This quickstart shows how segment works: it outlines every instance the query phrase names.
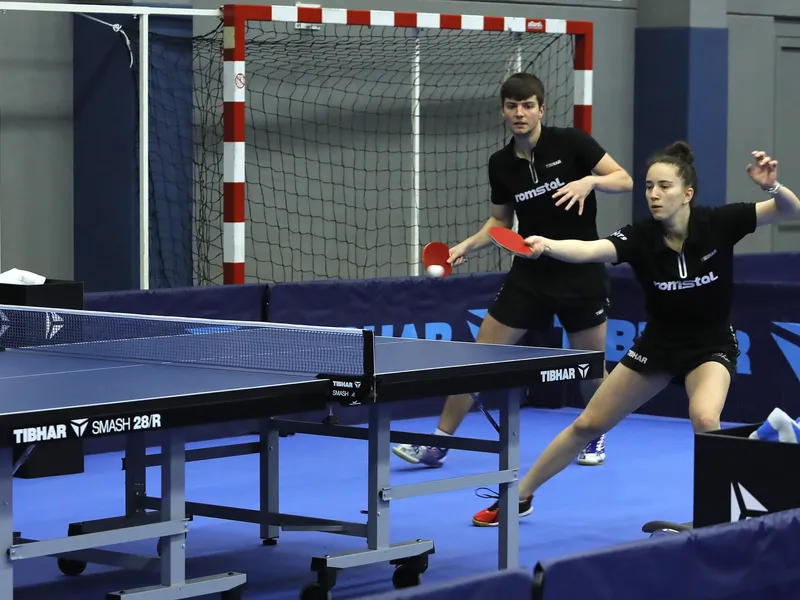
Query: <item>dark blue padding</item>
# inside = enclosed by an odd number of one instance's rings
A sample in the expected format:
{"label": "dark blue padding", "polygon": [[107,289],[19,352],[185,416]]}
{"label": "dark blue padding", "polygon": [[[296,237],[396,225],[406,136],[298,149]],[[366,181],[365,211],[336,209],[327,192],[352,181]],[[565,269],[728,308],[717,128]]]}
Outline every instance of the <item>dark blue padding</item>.
{"label": "dark blue padding", "polygon": [[532,575],[521,569],[511,569],[475,575],[457,580],[405,589],[362,597],[361,600],[530,600],[532,591]]}
{"label": "dark blue padding", "polygon": [[[651,217],[645,198],[646,163],[652,154],[679,139],[688,141],[694,150],[699,182],[696,203],[708,206],[726,205],[728,101],[728,30],[724,28],[649,28],[637,28],[635,36],[634,137],[634,185],[632,214],[635,221]],[[742,166],[746,165],[749,149],[743,149],[741,156]]]}
{"label": "dark blue padding", "polygon": [[[106,25],[76,14],[73,19],[74,159],[74,247],[75,279],[83,281],[87,292],[139,288],[139,273],[138,88],[138,24],[135,16],[109,14],[104,17],[108,22],[121,25],[131,41],[130,51],[120,34]],[[192,16],[150,15],[150,124],[149,133],[150,155],[149,200],[150,288],[192,285],[193,140],[191,134],[193,121]],[[135,56],[132,68],[130,52]]]}
{"label": "dark blue padding", "polygon": [[86,293],[84,297],[84,308],[88,310],[152,315],[249,321],[267,321],[267,307],[269,302],[270,288],[269,284],[242,284],[240,285],[192,287],[147,290],[139,290]]}
{"label": "dark blue padding", "polygon": [[698,529],[681,534],[662,536],[558,558],[541,561],[536,570],[544,571],[542,600],[558,600],[584,598],[595,600],[706,600],[710,598],[729,600],[797,600],[800,584],[800,510],[792,510],[745,521]]}

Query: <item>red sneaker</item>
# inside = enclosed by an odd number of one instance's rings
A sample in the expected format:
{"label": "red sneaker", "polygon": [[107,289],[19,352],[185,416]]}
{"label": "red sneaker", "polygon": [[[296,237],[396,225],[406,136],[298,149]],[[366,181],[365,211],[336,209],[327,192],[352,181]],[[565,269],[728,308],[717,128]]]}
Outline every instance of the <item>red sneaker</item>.
{"label": "red sneaker", "polygon": [[[485,488],[479,489],[487,489],[488,493],[484,494],[475,492],[479,497],[488,498],[497,498],[498,500],[488,508],[480,511],[473,517],[472,521],[475,526],[486,527],[491,527],[498,526],[499,507],[499,494]],[[531,495],[523,501],[519,501],[519,517],[525,517],[533,513],[532,501],[533,495]]]}

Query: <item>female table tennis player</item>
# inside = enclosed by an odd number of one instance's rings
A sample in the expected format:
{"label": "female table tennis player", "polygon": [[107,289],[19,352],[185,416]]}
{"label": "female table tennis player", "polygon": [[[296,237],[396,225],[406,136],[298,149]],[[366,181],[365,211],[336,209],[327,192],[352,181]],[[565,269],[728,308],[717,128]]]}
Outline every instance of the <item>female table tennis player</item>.
{"label": "female table tennis player", "polygon": [[[735,244],[758,227],[796,217],[800,212],[800,199],[777,179],[777,161],[760,151],[753,152],[747,174],[772,199],[750,203],[735,203],[713,208],[694,204],[699,186],[691,149],[686,143],[676,142],[650,160],[646,183],[646,197],[652,218],[627,226],[597,241],[553,240],[538,236],[525,238],[534,259],[544,255],[568,263],[629,263],[644,291],[648,321],[645,331],[596,391],[584,411],[549,444],[519,485],[520,515],[530,514],[533,495],[540,486],[567,467],[588,441],[608,431],[672,382],[685,386],[688,397],[688,412],[694,431],[703,432],[720,428],[720,417],[737,363],[738,347],[730,316],[733,287],[733,249]],[[497,503],[473,516],[473,523],[482,526],[497,525]]]}

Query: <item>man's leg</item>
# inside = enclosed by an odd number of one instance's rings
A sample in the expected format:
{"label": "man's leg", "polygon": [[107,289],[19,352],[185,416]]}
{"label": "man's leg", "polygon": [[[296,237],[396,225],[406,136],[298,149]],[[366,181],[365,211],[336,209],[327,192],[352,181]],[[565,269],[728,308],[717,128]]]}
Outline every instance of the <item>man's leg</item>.
{"label": "man's leg", "polygon": [[[453,435],[471,409],[474,402],[470,394],[460,394],[447,397],[435,434],[442,435]],[[483,321],[476,339],[478,343],[513,345],[517,343],[527,331],[523,329],[512,328],[502,324],[490,314],[487,314]],[[448,449],[429,446],[419,446],[407,444],[402,444],[392,448],[393,453],[404,460],[413,464],[422,464],[433,467],[441,466],[447,454]]]}
{"label": "man's leg", "polygon": [[[476,340],[480,343],[515,345],[529,329],[543,328],[547,323],[552,323],[553,314],[541,306],[534,297],[511,282],[505,282],[483,321]],[[435,433],[439,435],[454,435],[460,425],[474,403],[470,394],[448,396]],[[431,467],[440,467],[447,454],[447,449],[428,446],[405,445],[393,446],[392,451],[399,457],[413,464],[421,464]]]}
{"label": "man's leg", "polygon": [[[571,348],[583,350],[592,350],[605,352],[606,348],[607,325],[605,321],[599,325],[567,334],[569,342]],[[589,442],[579,455],[577,460],[578,464],[593,466],[602,465],[606,459],[605,442],[605,434]],[[580,382],[582,396],[585,404],[589,402],[608,374],[604,366],[603,379],[588,379]]]}
{"label": "man's leg", "polygon": [[[515,345],[525,334],[526,330],[509,327],[499,322],[491,314],[487,314],[482,324],[475,342],[481,343],[509,345]],[[454,434],[472,407],[473,401],[470,394],[462,394],[448,397],[438,424],[438,429],[449,435]]]}
{"label": "man's leg", "polygon": [[[571,306],[559,309],[557,315],[566,333],[570,347],[575,349],[605,352],[606,348],[608,299],[600,299],[578,306]],[[603,464],[606,457],[605,434],[589,442],[579,455],[577,460],[579,464],[594,466]],[[599,387],[608,375],[608,371],[604,368],[604,379],[596,379],[584,380],[580,382],[582,396],[585,404],[589,402]]]}

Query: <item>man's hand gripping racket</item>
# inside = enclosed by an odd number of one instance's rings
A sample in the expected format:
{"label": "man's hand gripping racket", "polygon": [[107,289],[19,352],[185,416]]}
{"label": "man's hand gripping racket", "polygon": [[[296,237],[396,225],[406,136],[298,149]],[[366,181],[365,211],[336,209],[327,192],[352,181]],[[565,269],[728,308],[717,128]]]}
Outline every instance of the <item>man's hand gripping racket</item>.
{"label": "man's hand gripping racket", "polygon": [[466,261],[467,248],[463,242],[450,249],[444,242],[430,242],[423,248],[422,255],[422,262],[425,267],[428,274],[434,277],[446,277],[453,273],[453,267],[461,264]]}
{"label": "man's hand gripping racket", "polygon": [[[427,271],[431,276],[440,277],[445,277],[451,274],[453,270],[453,266],[463,263],[466,259],[466,248],[461,244],[455,246],[452,250],[445,244],[441,242],[431,242],[424,247],[422,254],[422,261]],[[477,394],[472,393],[471,397],[481,411],[486,417],[498,433],[501,432],[499,426],[479,399]]]}
{"label": "man's hand gripping racket", "polygon": [[448,277],[452,272],[452,265],[450,262],[450,250],[446,244],[442,242],[430,242],[423,248],[422,255],[422,262],[425,267],[428,274],[434,277]]}

